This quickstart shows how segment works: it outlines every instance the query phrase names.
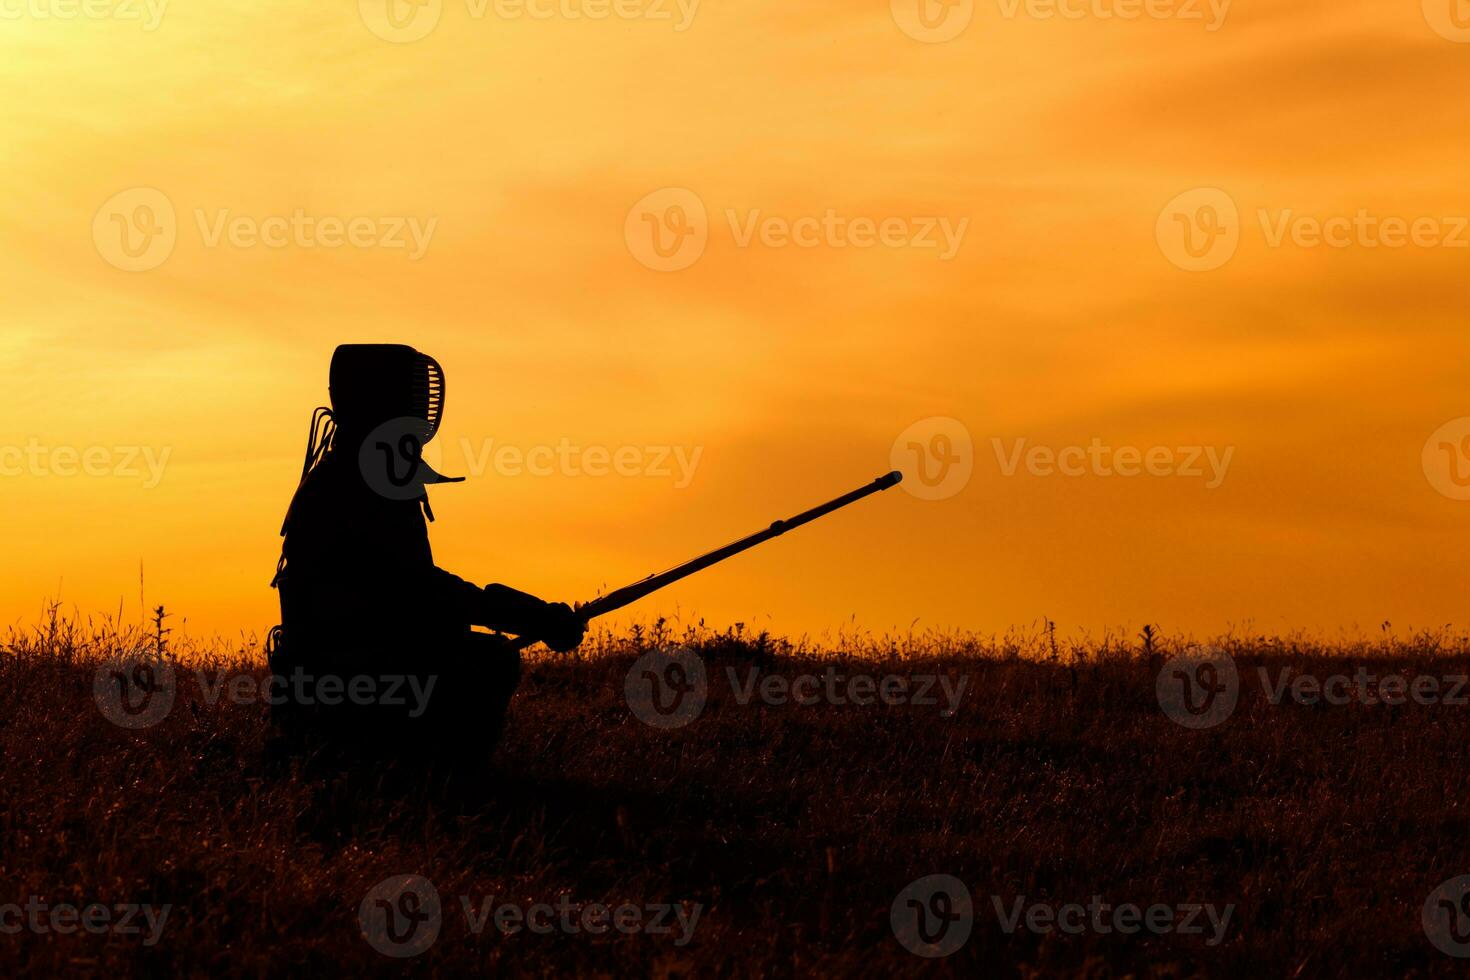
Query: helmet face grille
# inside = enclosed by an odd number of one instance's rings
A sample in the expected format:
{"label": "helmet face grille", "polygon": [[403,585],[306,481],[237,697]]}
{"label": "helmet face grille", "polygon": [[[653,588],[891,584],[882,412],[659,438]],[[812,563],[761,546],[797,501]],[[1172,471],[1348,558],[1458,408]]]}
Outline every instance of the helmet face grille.
{"label": "helmet face grille", "polygon": [[404,345],[341,345],[334,352],[331,369],[330,390],[334,416],[338,425],[353,431],[365,431],[388,421],[404,418],[422,420],[426,425],[421,441],[426,442],[433,438],[442,422],[446,387],[443,369],[435,359]]}
{"label": "helmet face grille", "polygon": [[425,408],[424,417],[429,426],[429,439],[437,432],[442,420],[445,397],[445,382],[442,368],[437,361],[427,355],[420,354],[424,370],[424,382],[427,400]]}

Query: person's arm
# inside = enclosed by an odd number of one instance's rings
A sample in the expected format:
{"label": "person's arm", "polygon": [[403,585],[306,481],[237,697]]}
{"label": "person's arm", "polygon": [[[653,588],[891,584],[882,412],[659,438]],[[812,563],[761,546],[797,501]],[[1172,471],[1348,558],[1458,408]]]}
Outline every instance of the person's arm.
{"label": "person's arm", "polygon": [[565,603],[549,603],[528,594],[500,584],[491,584],[484,587],[482,605],[484,620],[476,620],[477,624],[523,636],[535,637],[557,652],[569,652],[580,645],[587,625]]}
{"label": "person's arm", "polygon": [[490,584],[481,589],[445,570],[435,567],[436,591],[445,596],[464,622],[519,636],[530,636],[541,640],[557,652],[566,652],[578,647],[585,632],[585,623],[564,603],[548,603],[534,596],[501,584]]}
{"label": "person's arm", "polygon": [[501,584],[492,583],[481,590],[475,623],[500,631],[523,635],[539,635],[547,621],[549,604],[536,597]]}

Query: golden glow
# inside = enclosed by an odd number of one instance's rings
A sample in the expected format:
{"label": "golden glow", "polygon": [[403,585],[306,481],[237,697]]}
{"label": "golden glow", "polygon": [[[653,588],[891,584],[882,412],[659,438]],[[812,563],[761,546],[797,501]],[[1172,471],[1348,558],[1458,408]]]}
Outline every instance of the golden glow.
{"label": "golden glow", "polygon": [[[1463,112],[1470,48],[1438,33],[1420,5],[1241,4],[1212,32],[1200,20],[1100,18],[1107,0],[1072,0],[1080,19],[1005,16],[1011,0],[975,4],[973,21],[951,42],[927,45],[904,34],[885,2],[700,3],[684,31],[673,0],[670,20],[507,17],[449,0],[425,38],[400,45],[374,36],[352,3],[221,2],[167,5],[153,31],[133,20],[45,17],[46,0],[0,6],[0,150],[9,192],[1,203],[5,447],[144,447],[169,456],[157,486],[141,475],[61,476],[64,467],[0,458],[7,529],[0,606],[8,622],[30,621],[48,595],[87,611],[136,608],[140,560],[149,593],[201,630],[260,630],[278,618],[269,581],[312,407],[325,401],[328,355],[340,341],[409,342],[441,360],[450,382],[442,468],[456,474],[493,446],[674,447],[702,454],[688,487],[667,476],[482,475],[434,492],[436,557],[456,573],[566,599],[590,597],[838,494],[885,471],[898,433],[928,416],[958,417],[974,437],[973,479],[957,496],[931,502],[895,490],[669,590],[634,609],[793,632],[934,625],[996,630],[1044,616],[1083,630],[1151,621],[1182,630],[1444,624],[1461,612],[1468,504],[1437,491],[1420,460],[1431,432],[1469,411],[1465,289],[1470,247],[1271,244],[1282,216],[1435,218],[1446,235],[1470,208]],[[1235,447],[1224,479],[1003,473],[1017,438],[1028,446]],[[836,216],[969,221],[952,260],[928,248],[739,244],[752,212],[789,219]],[[219,220],[411,218],[434,230],[420,259],[393,247],[209,244]],[[689,189],[708,212],[708,245],[688,269],[661,273],[639,263],[623,234],[634,202],[665,187]],[[1155,239],[1164,205],[1193,188],[1221,188],[1239,209],[1239,249],[1218,270],[1186,272]],[[93,220],[106,201],[135,188],[157,188],[176,211],[176,247],[156,268],[125,273],[94,242]]]}

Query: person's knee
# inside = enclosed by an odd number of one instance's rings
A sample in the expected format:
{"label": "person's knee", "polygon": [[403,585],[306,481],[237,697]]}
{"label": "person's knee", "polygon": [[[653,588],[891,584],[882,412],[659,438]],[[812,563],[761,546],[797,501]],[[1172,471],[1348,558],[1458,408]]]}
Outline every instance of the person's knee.
{"label": "person's knee", "polygon": [[509,642],[497,636],[472,631],[465,640],[463,664],[469,673],[479,675],[495,688],[507,687],[513,690],[520,678],[521,666],[520,652],[511,646]]}

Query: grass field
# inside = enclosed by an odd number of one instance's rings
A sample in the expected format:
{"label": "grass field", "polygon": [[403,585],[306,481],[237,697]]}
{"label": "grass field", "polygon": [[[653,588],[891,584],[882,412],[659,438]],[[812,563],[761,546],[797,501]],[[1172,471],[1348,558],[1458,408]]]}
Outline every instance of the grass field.
{"label": "grass field", "polygon": [[[575,659],[530,658],[484,801],[426,791],[378,793],[372,779],[319,780],[281,772],[262,761],[270,734],[265,705],[207,696],[191,668],[265,678],[264,656],[251,645],[170,645],[179,662],[176,701],[160,723],[133,731],[108,721],[93,694],[99,656],[140,638],[55,622],[9,636],[0,663],[0,907],[1,974],[136,975],[475,974],[981,976],[1444,976],[1464,974],[1465,962],[1437,949],[1420,915],[1438,885],[1470,871],[1470,707],[1450,702],[1455,675],[1470,672],[1466,640],[1449,634],[1360,643],[1246,638],[1220,642],[1240,672],[1238,707],[1217,727],[1191,731],[1161,711],[1155,682],[1183,641],[1132,637],[1054,646],[1047,635],[842,640],[833,650],[705,629],[595,637]],[[709,678],[703,712],[678,728],[643,724],[630,708],[624,683],[637,657],[674,640],[697,652]],[[1285,667],[1320,678],[1357,671],[1442,679],[1437,702],[1271,703]],[[965,883],[971,902],[917,899],[925,913],[970,915],[969,939],[945,958],[921,958],[901,943],[890,911],[911,882],[938,873]],[[390,880],[421,875],[440,897],[437,938],[411,958],[381,954],[362,930],[377,896],[405,915],[432,911]],[[168,909],[158,929],[89,931],[50,917],[59,905]],[[857,675],[913,701],[924,676],[962,693],[949,717],[944,685],[931,682],[932,703],[851,704]],[[1165,906],[1150,928],[1124,934],[1118,906]],[[558,917],[548,932],[507,931],[542,902]],[[782,687],[809,673],[794,689],[815,704],[779,703]],[[1445,912],[1451,942],[1463,923]]]}

